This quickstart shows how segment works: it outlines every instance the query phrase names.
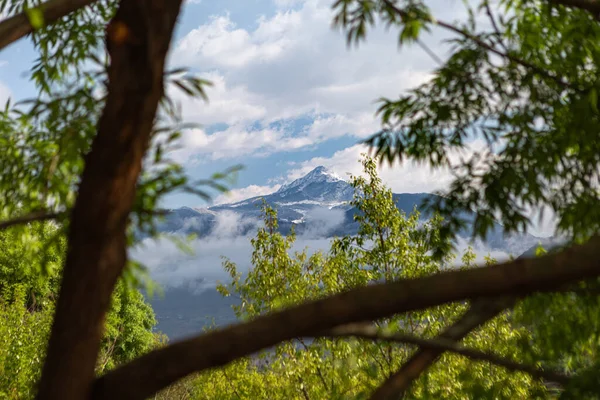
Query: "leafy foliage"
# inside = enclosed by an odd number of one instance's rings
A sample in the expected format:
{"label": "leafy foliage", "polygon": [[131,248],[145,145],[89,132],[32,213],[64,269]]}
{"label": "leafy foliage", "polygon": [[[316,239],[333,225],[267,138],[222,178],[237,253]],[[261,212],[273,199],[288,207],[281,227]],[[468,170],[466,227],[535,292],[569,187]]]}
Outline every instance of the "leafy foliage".
{"label": "leafy foliage", "polygon": [[[58,292],[66,242],[59,227],[51,223],[36,223],[30,226],[0,231],[0,397],[14,399],[34,398],[35,386],[40,373],[54,312],[54,306]],[[100,373],[133,359],[159,345],[160,337],[152,331],[156,323],[153,311],[140,292],[120,281],[113,296],[105,327],[105,332],[97,369]],[[48,247],[49,240],[54,244]]]}
{"label": "leafy foliage", "polygon": [[[451,265],[451,236],[465,226],[464,211],[476,211],[475,234],[483,237],[498,217],[508,231],[524,231],[530,222],[530,210],[546,207],[559,217],[558,229],[573,240],[584,240],[600,230],[598,171],[600,159],[598,93],[600,26],[592,14],[560,5],[561,1],[502,0],[500,15],[494,15],[487,0],[469,10],[469,19],[460,26],[436,19],[424,0],[337,0],[335,24],[347,30],[349,45],[365,39],[369,28],[380,22],[398,30],[399,45],[418,43],[421,34],[438,26],[453,33],[452,53],[434,73],[433,79],[395,100],[381,99],[380,113],[383,131],[368,140],[381,162],[410,159],[452,169],[455,179],[441,200],[429,205],[439,214],[422,225],[417,214],[401,215],[376,174],[374,160],[363,161],[367,178],[355,177],[357,217],[361,227],[358,236],[334,239],[329,253],[290,252],[296,237],[276,234],[276,211],[264,206],[265,226],[253,241],[253,269],[243,276],[230,260],[224,264],[233,281],[219,290],[242,299],[236,315],[245,320],[289,306],[374,282],[432,275]],[[105,26],[116,10],[117,0],[101,0],[80,9],[55,24],[46,25],[36,0],[0,0],[0,14],[11,16],[24,9],[35,30],[31,37],[38,57],[29,73],[38,91],[36,99],[16,104],[7,103],[0,115],[0,220],[42,213],[55,215],[56,223],[37,222],[0,231],[0,395],[11,398],[30,398],[40,370],[64,254],[65,236],[86,156],[92,145],[106,93]],[[199,398],[364,398],[411,356],[411,348],[380,341],[296,338],[252,359],[239,359],[225,368],[198,376],[193,395]],[[569,292],[533,296],[471,333],[465,341],[467,345],[575,375],[560,396],[567,398],[594,397],[598,392],[598,300],[594,290],[598,282],[586,282]],[[184,128],[178,106],[165,96],[156,119],[149,152],[139,182],[129,233],[130,245],[138,241],[137,231],[156,236],[154,222],[163,196],[180,189],[210,199],[209,190],[223,191],[236,168],[205,180],[190,182],[182,167],[165,156],[176,144]],[[541,398],[554,396],[550,389],[529,376],[447,354],[411,387],[408,398]],[[97,369],[101,373],[164,343],[150,331],[156,320],[137,289],[144,267],[129,268],[114,292]],[[449,304],[377,321],[378,329],[433,337],[465,311],[467,304]],[[177,69],[167,74],[168,81],[188,95],[206,98],[206,82]],[[473,267],[473,253],[463,255],[463,268]],[[190,397],[190,385],[176,390]],[[480,30],[482,14],[489,25]]]}
{"label": "leafy foliage", "polygon": [[0,307],[0,397],[8,399],[32,399],[35,395],[35,383],[40,376],[44,353],[40,350],[45,349],[53,314],[51,306],[32,313],[28,307],[26,291],[23,285],[13,287],[12,293],[13,297],[11,302],[1,298]]}
{"label": "leafy foliage", "polygon": [[598,78],[600,25],[589,13],[543,1],[523,0],[503,0],[495,16],[488,0],[484,0],[476,7],[469,6],[470,18],[464,24],[454,25],[436,19],[424,1],[340,0],[334,6],[336,13],[335,23],[347,31],[349,42],[365,39],[368,27],[378,20],[400,30],[400,44],[418,39],[421,30],[439,27],[456,34],[450,41],[453,53],[434,73],[434,78],[395,100],[381,99],[379,113],[383,127],[381,132],[367,140],[382,162],[409,159],[429,162],[435,167],[449,167],[453,170],[454,180],[442,199],[430,204],[446,221],[442,234],[448,236],[464,226],[460,211],[476,211],[475,234],[484,237],[498,216],[507,231],[524,231],[530,224],[534,209],[547,208],[556,214],[560,231],[580,240],[600,230],[598,213],[599,195],[598,189],[599,145]]}
{"label": "leafy foliage", "polygon": [[[284,237],[277,232],[276,210],[263,204],[264,226],[251,241],[253,246],[252,267],[244,276],[234,264],[226,259],[224,266],[233,279],[231,284],[219,286],[219,290],[225,295],[239,296],[241,303],[234,309],[240,319],[250,319],[258,315],[376,281],[418,277],[433,274],[450,265],[452,258],[439,261],[432,257],[432,251],[438,246],[440,218],[436,217],[425,223],[425,229],[419,229],[419,215],[416,211],[407,217],[394,204],[391,191],[384,187],[376,172],[376,162],[366,157],[363,162],[366,177],[354,177],[352,184],[357,190],[352,204],[362,211],[356,217],[361,226],[358,235],[332,239],[330,252],[309,254],[306,250],[290,254],[295,239],[294,234]],[[254,358],[240,360],[221,370],[202,374],[195,380],[196,398],[329,398],[336,399],[365,398],[381,384],[382,379],[395,372],[412,354],[413,347],[382,342],[351,339],[298,339],[282,344]],[[443,356],[411,389],[406,398],[532,398],[545,393],[544,387],[526,375],[509,373],[503,369],[448,354]],[[397,316],[376,323],[383,332],[410,333],[426,337],[436,336],[443,328],[454,321],[466,308],[466,304],[453,304]],[[475,348],[493,348],[494,353],[509,357],[520,355],[519,342],[528,340],[528,331],[508,324],[508,315],[502,315],[471,334],[465,342]],[[472,268],[475,254],[470,250],[463,255],[463,268]]]}

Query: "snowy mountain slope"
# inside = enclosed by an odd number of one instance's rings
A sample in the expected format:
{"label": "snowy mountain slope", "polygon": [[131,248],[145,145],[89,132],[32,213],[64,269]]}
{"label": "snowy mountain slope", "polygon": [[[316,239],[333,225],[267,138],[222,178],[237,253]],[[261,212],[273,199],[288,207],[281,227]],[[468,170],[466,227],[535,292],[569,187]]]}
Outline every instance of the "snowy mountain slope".
{"label": "snowy mountain slope", "polygon": [[[246,235],[251,233],[261,224],[261,213],[260,209],[263,199],[277,209],[280,231],[286,235],[293,226],[298,235],[325,237],[330,237],[357,233],[358,225],[354,220],[354,216],[358,211],[349,204],[355,191],[350,184],[321,166],[316,168],[303,177],[281,187],[277,192],[264,196],[250,198],[236,203],[216,205],[205,209],[194,209],[187,207],[172,210],[159,226],[159,231],[185,234],[194,233],[201,237],[220,233],[219,222],[222,218],[235,216],[237,228],[232,234]],[[502,232],[502,226],[498,223],[484,244],[491,249],[518,255],[537,244],[541,239],[528,234],[505,237]],[[397,207],[408,214],[428,197],[435,195],[424,193],[393,195]],[[470,233],[468,229],[458,234],[466,240]]]}

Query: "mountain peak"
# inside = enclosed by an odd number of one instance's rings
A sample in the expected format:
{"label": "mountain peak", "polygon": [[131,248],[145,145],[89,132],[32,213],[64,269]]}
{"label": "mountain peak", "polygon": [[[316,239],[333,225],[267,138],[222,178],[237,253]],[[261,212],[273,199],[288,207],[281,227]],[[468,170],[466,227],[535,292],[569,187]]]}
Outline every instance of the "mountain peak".
{"label": "mountain peak", "polygon": [[277,191],[280,193],[285,192],[291,189],[299,190],[303,189],[310,184],[315,183],[334,183],[340,181],[345,181],[336,174],[330,171],[324,166],[318,166],[304,176],[293,181],[293,182],[284,185]]}

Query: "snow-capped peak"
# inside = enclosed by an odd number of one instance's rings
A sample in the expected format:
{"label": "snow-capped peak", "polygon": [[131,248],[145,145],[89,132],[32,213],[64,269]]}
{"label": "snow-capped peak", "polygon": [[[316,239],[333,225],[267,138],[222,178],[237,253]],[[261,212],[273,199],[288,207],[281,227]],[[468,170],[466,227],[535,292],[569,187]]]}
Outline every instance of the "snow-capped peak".
{"label": "snow-capped peak", "polygon": [[332,183],[341,181],[345,181],[343,179],[323,166],[318,166],[306,175],[288,184],[283,185],[277,192],[280,193],[287,191],[291,189],[299,190],[303,190],[307,185],[314,183]]}

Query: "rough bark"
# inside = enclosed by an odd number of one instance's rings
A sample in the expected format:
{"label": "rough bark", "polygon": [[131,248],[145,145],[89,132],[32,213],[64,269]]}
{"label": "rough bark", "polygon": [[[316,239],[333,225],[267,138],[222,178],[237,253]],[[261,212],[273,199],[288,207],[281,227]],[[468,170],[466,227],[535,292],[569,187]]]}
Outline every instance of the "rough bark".
{"label": "rough bark", "polygon": [[[27,13],[23,12],[4,20],[0,24],[0,49],[1,49],[32,32],[34,29],[29,20]],[[92,3],[97,0],[51,0],[42,4],[38,8],[43,14],[45,24],[50,24],[55,22],[62,17],[71,13],[76,10]]]}
{"label": "rough bark", "polygon": [[[421,348],[413,355],[372,394],[370,400],[386,400],[403,398],[406,391],[414,381],[423,373],[442,355],[445,350],[440,348]],[[442,332],[438,337],[440,339],[449,339],[453,341],[459,341],[463,339],[471,332],[494,318],[507,308],[512,307],[515,302],[515,298],[500,298],[495,299],[475,301],[464,315],[458,320]]]}
{"label": "rough bark", "polygon": [[488,299],[510,295],[519,296],[538,291],[549,291],[563,286],[568,283],[600,275],[600,238],[596,237],[585,245],[575,246],[560,253],[529,259],[519,259],[491,267],[449,271],[427,277],[373,285],[358,288],[323,299],[296,306],[276,313],[259,317],[252,321],[221,329],[156,350],[108,373],[97,380],[94,386],[94,399],[144,399],[182,378],[192,373],[224,365],[238,358],[246,356],[286,340],[304,336],[314,336],[340,325],[379,319],[395,314],[467,299]]}
{"label": "rough bark", "polygon": [[80,400],[90,397],[96,361],[102,336],[104,319],[115,284],[126,263],[126,230],[144,154],[147,149],[158,104],[163,92],[163,79],[164,63],[182,0],[122,0],[117,13],[107,28],[107,45],[111,59],[108,75],[109,84],[105,108],[98,125],[98,131],[88,155],[70,225],[67,254],[60,293],[46,359],[38,392],[38,400]]}

